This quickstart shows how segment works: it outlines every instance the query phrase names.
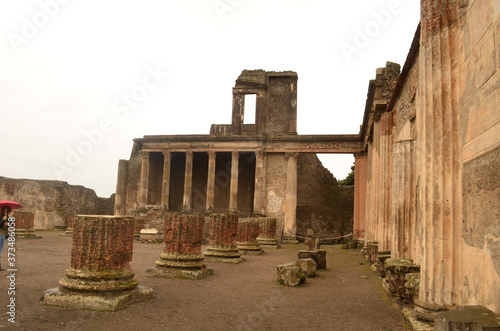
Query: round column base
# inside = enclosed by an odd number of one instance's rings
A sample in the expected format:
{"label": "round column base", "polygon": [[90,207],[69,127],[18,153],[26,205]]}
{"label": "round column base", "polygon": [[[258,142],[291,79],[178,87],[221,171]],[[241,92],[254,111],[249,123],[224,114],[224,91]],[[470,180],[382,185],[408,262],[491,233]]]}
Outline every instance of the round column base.
{"label": "round column base", "polygon": [[204,258],[203,254],[180,254],[162,253],[160,256],[160,260],[156,262],[157,267],[171,268],[194,269],[202,269],[206,267],[206,263],[204,263]]}
{"label": "round column base", "polygon": [[229,248],[207,247],[204,256],[206,261],[214,262],[233,263],[237,264],[246,261],[240,257],[241,255],[237,247],[236,246]]}
{"label": "round column base", "polygon": [[133,290],[138,286],[138,281],[133,278],[135,274],[131,269],[126,270],[103,272],[94,272],[86,270],[69,268],[65,271],[66,275],[59,282],[61,287],[70,291],[99,293],[108,292],[117,292]]}
{"label": "round column base", "polygon": [[266,253],[262,250],[262,248],[258,242],[237,242],[237,246],[239,250],[239,252],[243,255],[262,255]]}

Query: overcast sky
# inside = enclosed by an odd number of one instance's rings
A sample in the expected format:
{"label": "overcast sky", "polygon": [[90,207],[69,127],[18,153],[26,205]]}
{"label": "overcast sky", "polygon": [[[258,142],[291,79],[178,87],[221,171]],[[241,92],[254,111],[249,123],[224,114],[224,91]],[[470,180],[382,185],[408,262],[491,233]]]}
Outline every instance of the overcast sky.
{"label": "overcast sky", "polygon": [[[99,196],[107,197],[115,191],[118,159],[129,159],[134,138],[158,134],[208,134],[211,123],[228,124],[231,120],[232,86],[243,69],[262,69],[272,71],[292,70],[298,72],[298,134],[357,134],[361,125],[369,80],[375,78],[375,70],[390,61],[403,65],[419,20],[419,0],[360,0],[356,1],[312,0],[140,0],[131,1],[61,0],[17,1],[0,1],[0,96],[1,122],[0,139],[0,176],[37,179],[57,179],[94,189]],[[345,178],[353,162],[353,156],[336,154],[319,157],[337,179]]]}

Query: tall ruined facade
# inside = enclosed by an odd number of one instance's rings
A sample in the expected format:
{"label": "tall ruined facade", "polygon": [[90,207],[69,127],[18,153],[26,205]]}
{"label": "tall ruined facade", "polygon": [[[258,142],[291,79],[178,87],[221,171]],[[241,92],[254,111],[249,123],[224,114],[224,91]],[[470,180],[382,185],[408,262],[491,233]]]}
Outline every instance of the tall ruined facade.
{"label": "tall ruined facade", "polygon": [[500,2],[492,0],[477,1],[421,0],[421,21],[400,76],[394,64],[388,63],[386,67],[378,70],[376,79],[370,82],[367,104],[361,134],[364,146],[363,151],[355,155],[356,168],[354,226],[354,235],[367,241],[377,241],[380,250],[390,251],[393,257],[411,258],[421,267],[419,294],[415,304],[426,309],[433,310],[463,305],[482,305],[500,314],[500,112],[498,108],[500,100]]}
{"label": "tall ruined facade", "polygon": [[[362,146],[358,135],[297,135],[297,85],[298,77],[295,72],[267,72],[263,70],[245,70],[238,78],[233,89],[232,123],[227,125],[212,125],[209,135],[181,135],[147,136],[135,140],[130,160],[119,160],[118,177],[115,204],[115,214],[143,216],[150,219],[156,218],[161,223],[161,212],[212,213],[238,213],[240,217],[265,216],[277,218],[277,236],[283,232],[286,239],[295,240],[297,232],[297,204],[303,201],[306,205],[310,196],[298,195],[298,180],[307,176],[298,175],[299,158],[306,163],[302,168],[310,170],[313,163],[323,178],[331,177],[332,184],[336,184],[333,178],[322,166],[314,153],[352,153],[360,151]],[[352,205],[351,201],[351,215],[346,215],[345,220],[331,219],[331,211],[327,209],[320,216],[329,222],[343,221],[346,225],[332,228],[329,232],[317,231],[325,235],[341,235],[350,231],[349,223],[352,216]],[[245,99],[246,95],[254,95],[256,101],[255,118],[245,118]],[[312,220],[306,209],[300,209],[308,227],[319,223]],[[332,203],[349,199],[349,195],[331,191],[334,197]],[[323,193],[317,190],[318,197]]]}

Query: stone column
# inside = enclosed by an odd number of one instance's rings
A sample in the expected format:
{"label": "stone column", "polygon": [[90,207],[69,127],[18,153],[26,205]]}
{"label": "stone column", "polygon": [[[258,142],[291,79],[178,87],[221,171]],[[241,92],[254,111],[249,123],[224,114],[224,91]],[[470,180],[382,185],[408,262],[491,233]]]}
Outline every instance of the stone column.
{"label": "stone column", "polygon": [[160,260],[156,262],[156,266],[146,270],[146,275],[151,276],[170,278],[175,278],[200,279],[212,275],[213,270],[206,267],[201,249],[204,231],[204,216],[195,214],[183,214],[169,213],[165,217],[164,239],[165,247],[163,252],[160,256]]}
{"label": "stone column", "polygon": [[128,168],[129,160],[119,160],[117,180],[115,200],[114,211],[114,215],[127,215],[126,206],[126,194],[127,184]]}
{"label": "stone column", "polygon": [[257,239],[260,244],[264,247],[273,248],[280,248],[280,245],[278,245],[278,240],[276,239],[277,219],[272,217],[260,217],[256,220],[260,223],[261,229],[261,233]]}
{"label": "stone column", "polygon": [[262,151],[257,151],[256,154],[255,182],[254,195],[254,214],[261,216],[265,214],[265,209],[264,211],[265,205],[265,153]]}
{"label": "stone column", "polygon": [[261,255],[265,253],[257,240],[257,238],[261,232],[261,227],[259,223],[253,218],[249,218],[245,219],[240,219],[238,226],[238,239],[236,243],[238,248],[242,254]]}
{"label": "stone column", "polygon": [[284,154],[287,161],[286,189],[285,206],[285,218],[284,225],[285,237],[288,237],[292,241],[296,240],[296,217],[297,195],[297,159],[300,153],[294,152],[288,152]]}
{"label": "stone column", "polygon": [[141,163],[141,177],[140,181],[139,204],[139,208],[143,208],[147,205],[148,199],[149,174],[150,161],[149,158],[149,152],[144,151],[140,151]]}
{"label": "stone column", "polygon": [[185,175],[184,187],[183,206],[183,212],[190,212],[192,208],[192,184],[193,162],[193,152],[189,151],[186,152]]}
{"label": "stone column", "polygon": [[421,28],[419,58],[419,89],[421,98],[417,107],[416,125],[418,134],[416,147],[417,151],[418,197],[417,208],[419,215],[422,253],[420,257],[421,273],[418,305],[428,309],[435,309],[461,304],[464,280],[461,273],[462,231],[462,144],[461,111],[458,100],[459,93],[460,49],[462,45],[459,34],[458,19],[460,2],[452,1],[439,1],[421,0]]}
{"label": "stone column", "polygon": [[418,252],[415,233],[416,205],[415,198],[416,194],[414,146],[415,142],[411,140],[405,140],[403,141],[398,141],[393,144],[393,160],[394,164],[392,178],[392,245],[391,250],[394,258],[410,258],[418,260]]}
{"label": "stone column", "polygon": [[381,228],[380,231],[381,242],[379,247],[381,251],[390,251],[391,247],[391,243],[390,242],[392,229],[391,228],[391,201],[392,193],[391,195],[392,183],[392,134],[393,112],[385,112],[381,117],[381,130],[380,134],[381,136],[381,158],[380,160],[382,165],[380,173],[380,186],[381,190],[380,213]]}
{"label": "stone column", "polygon": [[60,236],[72,236],[73,234],[73,229],[75,221],[75,218],[73,217],[67,219],[66,229],[65,232],[60,234]]}
{"label": "stone column", "polygon": [[308,247],[309,251],[318,250],[320,250],[320,238],[317,236],[312,236],[310,242],[308,243]]}
{"label": "stone column", "polygon": [[35,215],[33,212],[29,212],[13,211],[13,216],[15,220],[15,237],[18,238],[37,239],[41,239],[42,237],[35,234],[34,227],[34,219]]}
{"label": "stone column", "polygon": [[366,190],[365,221],[365,239],[364,237],[365,248],[368,241],[374,241],[374,236],[372,227],[373,221],[372,216],[373,202],[372,195],[374,162],[373,159],[373,142],[369,141],[367,144],[366,170],[367,168],[366,177],[367,178],[366,185]]}
{"label": "stone column", "polygon": [[354,201],[354,208],[353,231],[353,237],[363,241],[365,237],[365,216],[366,196],[367,174],[366,175],[367,167],[367,158],[366,153],[358,153],[354,155],[355,157],[355,168]]}
{"label": "stone column", "polygon": [[229,211],[232,213],[237,213],[238,211],[237,207],[238,189],[238,178],[239,156],[239,152],[237,151],[233,151],[232,154],[231,171],[230,194],[229,207]]}
{"label": "stone column", "polygon": [[379,243],[375,241],[373,242],[368,242],[367,245],[368,262],[371,264],[372,264],[378,261],[378,251],[379,246],[378,245]]}
{"label": "stone column", "polygon": [[134,220],[134,238],[136,239],[140,239],[141,230],[145,228],[146,220],[145,218],[141,217],[135,217]]}
{"label": "stone column", "polygon": [[205,257],[206,261],[212,261],[230,263],[239,263],[244,261],[244,259],[240,258],[240,254],[236,242],[236,238],[238,230],[238,215],[234,214],[221,214],[213,213],[210,215],[209,232],[208,247],[206,248]]}
{"label": "stone column", "polygon": [[215,194],[215,179],[216,157],[216,151],[209,151],[208,154],[209,157],[208,168],[207,186],[206,212],[210,213],[214,211]]}
{"label": "stone column", "polygon": [[48,290],[43,295],[41,299],[42,304],[72,308],[106,311],[116,311],[134,302],[142,301],[153,298],[153,291],[149,288],[138,286],[138,281],[134,279],[134,273],[130,267],[133,249],[134,222],[132,217],[120,216],[90,216],[78,215],[74,225],[73,242],[71,256],[71,267],[65,271],[65,276],[59,281],[60,287]]}
{"label": "stone column", "polygon": [[168,210],[169,208],[169,204],[170,182],[171,160],[171,152],[168,151],[163,153],[164,157],[163,175],[162,194],[161,202],[164,207]]}

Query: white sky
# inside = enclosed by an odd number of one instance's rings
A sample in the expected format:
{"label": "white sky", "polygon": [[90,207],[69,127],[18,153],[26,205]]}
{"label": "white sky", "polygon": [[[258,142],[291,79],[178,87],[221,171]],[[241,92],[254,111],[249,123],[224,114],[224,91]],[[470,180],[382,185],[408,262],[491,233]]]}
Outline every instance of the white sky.
{"label": "white sky", "polygon": [[[118,159],[129,159],[133,138],[157,134],[208,134],[211,123],[228,124],[231,119],[232,86],[243,69],[292,70],[298,72],[298,134],[329,134],[358,133],[361,126],[369,79],[374,79],[376,68],[385,66],[386,61],[404,63],[419,20],[419,0],[360,0],[356,1],[320,0],[112,0],[105,1],[86,0],[0,1],[0,126],[0,176],[37,179],[57,179],[94,189],[98,195],[107,197],[115,191]],[[319,157],[337,179],[343,179],[351,169],[353,155],[328,155]],[[160,72],[155,81],[150,72]],[[122,101],[128,96],[132,95],[129,104]]]}

